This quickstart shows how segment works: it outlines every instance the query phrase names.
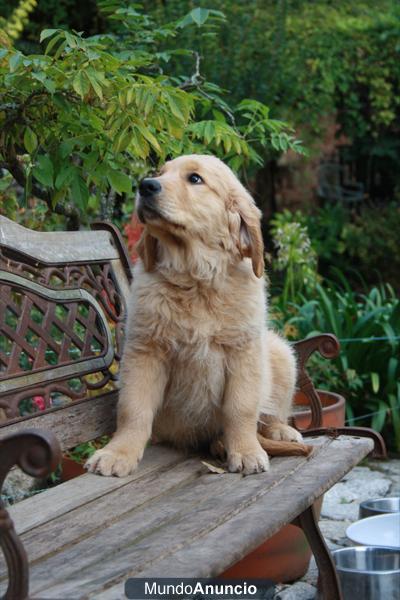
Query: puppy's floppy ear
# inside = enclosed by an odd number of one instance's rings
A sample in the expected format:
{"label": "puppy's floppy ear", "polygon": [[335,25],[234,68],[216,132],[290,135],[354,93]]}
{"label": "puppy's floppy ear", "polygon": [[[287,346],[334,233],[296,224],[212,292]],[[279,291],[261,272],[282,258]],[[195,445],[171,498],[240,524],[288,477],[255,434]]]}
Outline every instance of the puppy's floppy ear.
{"label": "puppy's floppy ear", "polygon": [[139,240],[136,245],[136,249],[137,253],[142,260],[146,271],[149,272],[154,270],[155,268],[157,257],[157,239],[150,234],[146,226],[143,231]]}
{"label": "puppy's floppy ear", "polygon": [[253,199],[240,183],[232,198],[232,203],[240,217],[240,226],[238,247],[242,257],[250,257],[252,261],[252,265],[254,273],[258,278],[262,278],[264,271],[264,247],[260,224],[261,212],[255,204]]}

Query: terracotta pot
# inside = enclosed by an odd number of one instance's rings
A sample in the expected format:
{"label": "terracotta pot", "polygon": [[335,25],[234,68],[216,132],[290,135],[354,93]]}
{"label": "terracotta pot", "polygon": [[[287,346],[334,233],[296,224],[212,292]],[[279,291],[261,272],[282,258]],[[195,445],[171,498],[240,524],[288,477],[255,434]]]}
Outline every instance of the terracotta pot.
{"label": "terracotta pot", "polygon": [[[304,576],[308,569],[311,556],[311,551],[305,536],[300,528],[293,525],[286,525],[277,533],[241,560],[222,573],[219,577],[226,578],[266,578],[278,583],[291,582]],[[323,407],[322,426],[343,426],[345,419],[345,399],[341,396],[327,391],[317,390]],[[294,400],[295,406],[294,413],[296,426],[300,429],[305,429],[311,421],[311,411],[308,407],[309,403],[306,396],[299,391]],[[315,502],[314,507],[319,518],[323,499],[322,497]]]}
{"label": "terracotta pot", "polygon": [[[344,426],[345,420],[345,401],[344,397],[338,394],[321,390],[317,390],[323,408],[322,415],[322,425],[325,427],[339,427]],[[301,430],[305,429],[311,424],[311,410],[308,408],[309,404],[307,397],[301,392],[297,392],[294,401],[294,418],[296,427]]]}
{"label": "terracotta pot", "polygon": [[79,463],[66,456],[63,455],[61,465],[61,478],[62,482],[65,482],[76,477],[80,476],[86,472],[82,464]]}

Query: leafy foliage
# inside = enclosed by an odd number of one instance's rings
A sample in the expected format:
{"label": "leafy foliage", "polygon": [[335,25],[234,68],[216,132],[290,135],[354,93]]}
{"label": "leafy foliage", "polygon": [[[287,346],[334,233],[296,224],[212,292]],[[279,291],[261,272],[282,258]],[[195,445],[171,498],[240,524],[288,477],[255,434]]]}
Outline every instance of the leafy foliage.
{"label": "leafy foliage", "polygon": [[308,212],[296,211],[292,213],[288,211],[276,216],[273,222],[285,222],[299,224],[307,229],[313,249],[318,257],[318,270],[321,275],[338,278],[341,282],[344,278],[336,272],[337,268],[354,285],[358,288],[367,284],[386,281],[398,289],[398,275],[400,268],[399,239],[398,232],[400,228],[400,208],[396,201],[378,208],[373,206],[364,206],[355,211],[340,204],[328,204]]}
{"label": "leafy foliage", "polygon": [[207,20],[220,21],[222,17],[217,11],[198,12],[194,9],[185,18],[159,26],[132,5],[121,7],[121,2],[103,1],[100,5],[112,24],[111,33],[89,37],[60,29],[48,29],[41,32],[40,41],[46,46],[43,54],[26,55],[10,47],[0,51],[0,91],[2,98],[0,109],[0,159],[3,165],[25,189],[25,202],[32,195],[44,200],[53,212],[68,215],[75,227],[91,215],[111,216],[116,194],[132,196],[132,183],[151,167],[173,156],[194,152],[214,153],[221,156],[237,171],[262,161],[259,151],[281,152],[290,148],[301,152],[301,146],[284,122],[270,119],[268,108],[258,101],[246,100],[231,108],[222,98],[222,90],[216,85],[206,81],[199,75],[199,59],[196,55],[196,73],[190,78],[168,76],[164,69],[173,55],[190,55],[193,59],[193,52],[179,49],[161,51],[160,47],[164,41],[175,37],[180,30],[192,22],[199,27]]}
{"label": "leafy foliage", "polygon": [[[400,115],[400,63],[399,59],[400,5],[396,0],[343,0],[339,2],[320,0],[309,2],[298,0],[253,0],[250,10],[248,1],[216,0],[212,6],[226,15],[226,22],[217,36],[212,30],[207,37],[200,37],[197,27],[187,28],[184,39],[189,46],[204,54],[205,75],[230,90],[234,98],[238,99],[246,95],[265,103],[295,124],[307,138],[307,143],[320,141],[322,130],[335,119],[349,143],[346,159],[357,163],[358,179],[364,182],[373,196],[385,194],[384,188],[392,191],[400,186],[397,166],[400,150],[398,123]],[[191,4],[190,0],[163,3],[146,2],[146,6],[159,16],[174,17],[179,10],[186,10]],[[206,6],[207,0],[199,0],[198,6]],[[185,63],[175,64],[178,71]]]}
{"label": "leafy foliage", "polygon": [[335,268],[336,282],[320,277],[316,269],[315,253],[310,255],[307,225],[293,222],[291,213],[284,213],[275,222],[273,229],[276,240],[284,245],[284,261],[280,256],[274,264],[274,270],[283,271],[283,290],[272,299],[272,320],[292,339],[300,339],[325,332],[333,332],[341,341],[341,354],[333,363],[328,364],[316,356],[310,365],[313,381],[320,386],[343,394],[347,400],[347,413],[349,421],[360,420],[365,415],[369,415],[360,423],[369,425],[378,431],[385,431],[388,440],[400,451],[400,359],[400,299],[390,285],[373,286],[368,292],[357,292],[343,273]]}
{"label": "leafy foliage", "polygon": [[396,448],[400,451],[400,423],[398,418],[400,406],[400,363],[399,359],[400,341],[398,334],[400,330],[400,301],[390,286],[373,287],[367,294],[357,294],[349,287],[345,291],[328,285],[318,285],[316,297],[310,301],[303,297],[300,305],[296,305],[296,314],[289,319],[288,323],[295,326],[300,336],[308,336],[325,331],[332,331],[341,341],[341,353],[335,364],[341,379],[335,381],[336,388],[348,398],[347,411],[350,423],[354,417],[373,413],[372,418],[364,420],[379,432],[391,426],[395,438]]}

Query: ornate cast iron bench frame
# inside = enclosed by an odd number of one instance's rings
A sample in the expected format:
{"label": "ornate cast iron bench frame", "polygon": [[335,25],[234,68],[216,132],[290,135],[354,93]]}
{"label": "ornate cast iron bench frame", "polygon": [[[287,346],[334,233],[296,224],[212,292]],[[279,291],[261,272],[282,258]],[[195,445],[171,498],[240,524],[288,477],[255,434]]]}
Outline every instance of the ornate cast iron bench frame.
{"label": "ornate cast iron bench frame", "polygon": [[[0,490],[10,469],[16,465],[31,476],[42,478],[54,470],[60,461],[61,451],[113,431],[118,390],[116,382],[122,346],[127,297],[132,276],[130,261],[118,231],[110,224],[93,224],[93,231],[40,233],[28,230],[0,216]],[[340,347],[334,335],[325,334],[295,343],[299,364],[298,386],[309,399],[312,411],[310,427],[304,434],[338,436],[342,434],[373,437],[376,455],[385,455],[384,445],[380,436],[369,430],[359,428],[332,430],[321,429],[322,409],[320,399],[306,371],[306,361],[315,350],[328,359],[337,356]],[[29,595],[28,558],[5,507],[0,503],[0,543],[7,563],[9,582],[4,598],[8,600],[26,600]],[[311,504],[293,521],[304,530],[316,558],[320,573],[324,598],[333,600],[341,597],[334,566],[318,527]],[[42,405],[37,409],[38,397]]]}

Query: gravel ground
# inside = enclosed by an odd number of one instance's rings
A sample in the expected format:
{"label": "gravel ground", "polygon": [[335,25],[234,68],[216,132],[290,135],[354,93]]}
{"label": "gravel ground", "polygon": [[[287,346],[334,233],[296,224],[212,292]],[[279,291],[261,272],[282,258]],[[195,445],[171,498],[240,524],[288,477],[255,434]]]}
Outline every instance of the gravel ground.
{"label": "gravel ground", "polygon": [[[400,496],[400,459],[393,459],[386,461],[370,460],[365,465],[356,467],[331,489],[325,495],[319,525],[330,550],[352,545],[351,541],[346,537],[346,530],[349,525],[358,519],[358,510],[360,502],[369,499],[390,496]],[[317,596],[317,586],[318,571],[313,557],[312,556],[309,569],[305,576],[299,581],[289,585],[277,586],[274,600],[314,600]]]}

